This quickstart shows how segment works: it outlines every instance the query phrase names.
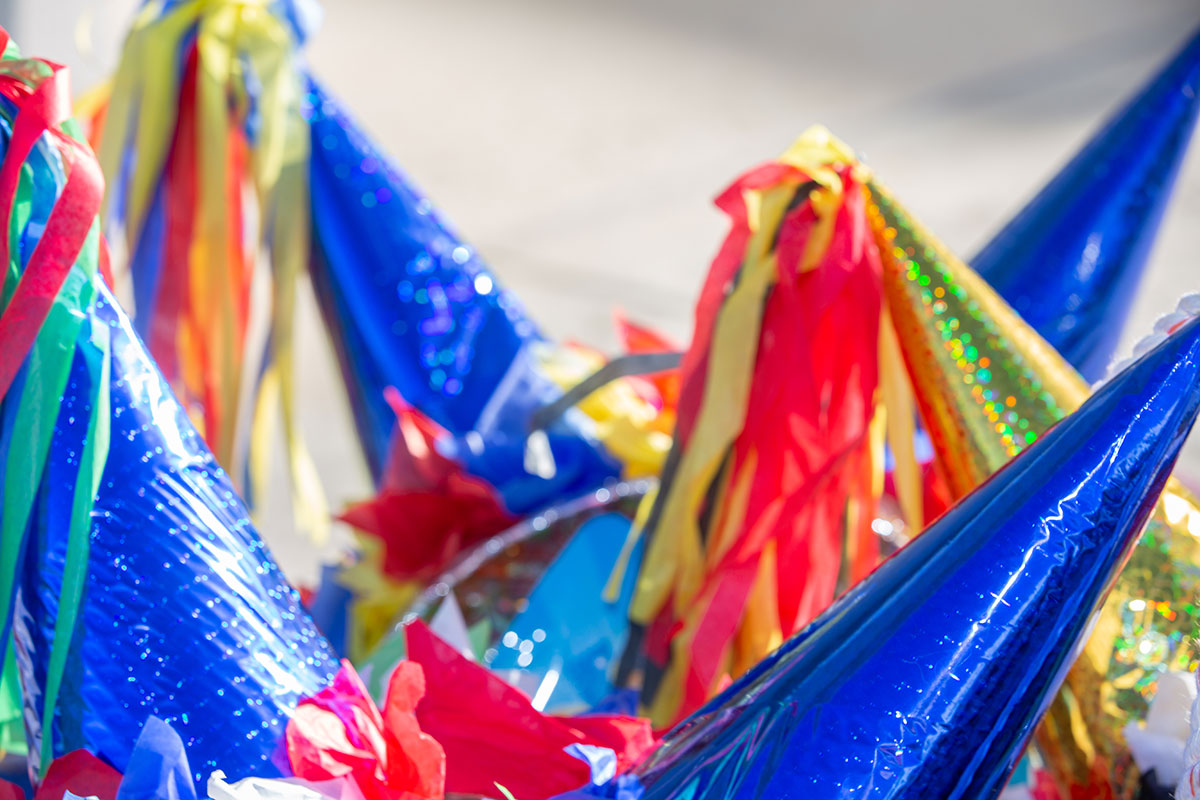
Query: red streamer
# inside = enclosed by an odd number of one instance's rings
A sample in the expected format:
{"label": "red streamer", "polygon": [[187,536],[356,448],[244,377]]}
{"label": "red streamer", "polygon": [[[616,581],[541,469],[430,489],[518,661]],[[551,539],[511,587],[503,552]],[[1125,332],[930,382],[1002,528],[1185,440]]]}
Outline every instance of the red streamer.
{"label": "red streamer", "polygon": [[[17,105],[18,110],[7,153],[0,168],[0,218],[6,227],[0,238],[0,265],[8,265],[11,253],[7,227],[16,197],[21,167],[39,138],[48,132],[57,142],[67,170],[67,179],[39,241],[29,259],[8,306],[0,319],[0,396],[5,396],[78,256],[98,213],[103,193],[103,178],[89,151],[58,128],[70,115],[66,68],[50,62],[43,62],[52,72],[33,87],[16,74],[0,74],[0,93]],[[5,270],[0,272],[0,292],[4,291]],[[7,45],[8,37],[5,31],[0,44]]]}

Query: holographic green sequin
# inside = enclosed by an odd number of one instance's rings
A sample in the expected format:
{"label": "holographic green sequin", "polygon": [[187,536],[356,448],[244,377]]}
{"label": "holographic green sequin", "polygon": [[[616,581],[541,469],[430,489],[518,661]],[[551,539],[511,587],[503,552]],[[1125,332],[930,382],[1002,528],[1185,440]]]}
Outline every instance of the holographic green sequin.
{"label": "holographic green sequin", "polygon": [[1075,381],[1048,382],[1045,375],[1069,373],[1069,368],[1045,343],[1030,337],[1020,319],[986,284],[905,212],[883,189],[873,184],[870,216],[880,247],[889,305],[913,380],[922,412],[939,454],[958,453],[947,478],[955,495],[964,494],[1037,439],[1039,435],[1077,406],[1086,394],[1086,387]]}

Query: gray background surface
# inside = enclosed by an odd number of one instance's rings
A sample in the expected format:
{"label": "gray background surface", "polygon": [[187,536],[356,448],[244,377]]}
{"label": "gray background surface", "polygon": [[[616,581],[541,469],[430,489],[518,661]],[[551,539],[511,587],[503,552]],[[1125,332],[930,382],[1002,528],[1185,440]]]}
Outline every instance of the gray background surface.
{"label": "gray background surface", "polygon": [[[710,199],[744,168],[779,154],[804,127],[820,121],[857,148],[906,204],[961,255],[970,255],[1072,153],[1099,121],[1200,23],[1200,4],[1192,0],[1015,0],[1004,4],[944,0],[788,2],[784,0],[327,0],[325,22],[308,49],[315,70],[485,257],[552,334],[612,347],[611,310],[616,305],[686,341],[696,290],[726,226]],[[108,71],[133,6],[130,0],[0,0],[0,17],[27,51],[71,64],[79,90]],[[1182,293],[1200,289],[1200,155],[1188,159],[1124,336],[1125,352]],[[302,378],[304,415],[317,460],[336,503],[368,492],[320,328],[307,310]],[[286,506],[276,500],[264,528],[286,568],[300,580],[312,576],[314,559],[289,530]],[[1200,477],[1200,449],[1194,442],[1185,459],[1184,474]]]}

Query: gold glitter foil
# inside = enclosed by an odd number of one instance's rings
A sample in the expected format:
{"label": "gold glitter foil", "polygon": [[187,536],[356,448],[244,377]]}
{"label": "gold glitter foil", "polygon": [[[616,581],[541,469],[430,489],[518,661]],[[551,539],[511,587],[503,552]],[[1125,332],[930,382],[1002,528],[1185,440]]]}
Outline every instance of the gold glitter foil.
{"label": "gold glitter foil", "polygon": [[[933,443],[942,474],[955,500],[966,494],[1083,402],[1090,390],[1081,377],[981,279],[913,218],[880,185],[872,184],[868,215],[882,258],[885,294],[926,427]],[[1035,736],[1054,778],[1065,791],[1100,791],[1108,784],[1118,798],[1132,796],[1137,786],[1137,774],[1120,729],[1126,722],[1143,720],[1161,672],[1197,666],[1188,641],[1200,632],[1197,594],[1200,589],[1200,506],[1177,481],[1171,480],[1142,539],[1103,606],[1092,635]]]}
{"label": "gold glitter foil", "polygon": [[1033,331],[988,285],[915,221],[878,185],[874,183],[868,213],[881,253],[885,294],[918,399],[918,403],[950,489],[956,498],[963,496],[1035,440],[1042,433],[1081,404],[1090,391],[1061,356]]}

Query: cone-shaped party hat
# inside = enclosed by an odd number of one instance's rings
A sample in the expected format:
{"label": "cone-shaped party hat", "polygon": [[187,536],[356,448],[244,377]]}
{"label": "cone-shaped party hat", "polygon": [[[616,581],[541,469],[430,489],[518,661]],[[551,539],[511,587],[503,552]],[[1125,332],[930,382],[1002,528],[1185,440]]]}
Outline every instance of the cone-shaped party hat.
{"label": "cone-shaped party hat", "polygon": [[814,623],[666,737],[663,747],[637,770],[648,798],[856,797],[985,798],[998,796],[1083,638],[1090,616],[1142,531],[1200,406],[1200,322],[1192,322],[1096,393],[1090,400],[830,607]]}
{"label": "cone-shaped party hat", "polygon": [[337,665],[246,518],[245,509],[97,274],[100,252],[97,216],[102,188],[94,158],[64,115],[69,107],[61,67],[16,57],[10,46],[0,67],[0,125],[7,137],[0,172],[0,215],[14,235],[0,244],[7,269],[0,322],[0,460],[5,465],[0,510],[0,619],[15,638],[32,772],[43,772],[54,756],[82,748],[123,770],[145,721],[154,715],[174,725],[187,742],[197,782],[218,766],[262,775],[286,768],[279,749],[289,712],[299,698],[325,686]]}
{"label": "cone-shaped party hat", "polygon": [[1039,435],[1082,403],[1090,389],[1062,357],[1009,307],[983,279],[955,257],[906,212],[884,188],[873,182],[868,212],[884,264],[884,291],[924,423],[943,467],[942,473],[954,497],[961,497],[1031,444]]}
{"label": "cone-shaped party hat", "polygon": [[557,419],[549,432],[555,467],[548,475],[529,474],[524,466],[525,443],[534,413],[562,396],[562,390],[545,370],[544,352],[551,349],[513,294],[504,289],[477,252],[451,229],[431,203],[369,138],[343,107],[310,78],[305,114],[311,129],[311,168],[314,238],[313,282],[347,383],[364,454],[377,478],[382,474],[395,419],[384,398],[388,386],[458,440],[450,448],[468,471],[496,486],[510,511],[527,512],[595,488],[621,472],[621,465],[577,425],[577,415]]}
{"label": "cone-shaped party hat", "polygon": [[122,770],[141,726],[150,715],[168,721],[185,740],[198,786],[216,768],[247,775],[288,774],[277,750],[295,702],[325,687],[337,671],[337,659],[316,629],[250,523],[246,511],[120,310],[103,291],[93,311],[92,328],[103,326],[111,337],[111,361],[102,373],[110,399],[109,448],[94,505],[81,597],[57,704],[42,716],[57,624],[66,613],[60,600],[69,581],[71,542],[64,515],[87,438],[81,422],[87,418],[92,381],[85,358],[75,359],[35,513],[25,561],[14,628],[30,723],[31,751],[55,755],[84,747]]}
{"label": "cone-shaped party hat", "polygon": [[[1084,401],[1090,391],[1083,379],[982,280],[929,233],[883,188],[873,183],[868,213],[879,242],[885,293],[916,395],[947,486],[956,499],[972,489]],[[1185,644],[1200,618],[1192,602],[1200,583],[1194,564],[1200,556],[1194,532],[1200,531],[1200,510],[1188,492],[1172,479],[1156,509],[1146,537],[1140,543],[1103,609],[1082,658],[1069,675],[1063,701],[1056,704],[1038,736],[1050,768],[1065,787],[1098,784],[1133,785],[1133,775],[1121,766],[1131,764],[1120,730],[1124,724],[1143,715],[1161,669],[1190,667],[1192,659]]]}
{"label": "cone-shaped party hat", "polygon": [[1126,105],[1113,115],[1073,159],[981,250],[970,263],[1039,333],[1090,381],[1101,377],[1113,353],[1200,110],[1200,35],[1197,31],[1184,46]]}
{"label": "cone-shaped party hat", "polygon": [[[153,3],[143,7],[126,42],[107,109],[98,119],[96,135],[110,185],[104,221],[110,234],[123,237],[130,258],[118,261],[116,273],[130,284],[136,324],[224,467],[240,478],[246,464],[246,490],[252,502],[265,488],[274,420],[279,416],[287,443],[296,520],[319,540],[326,530],[320,484],[298,428],[294,390],[294,322],[299,277],[309,268],[337,351],[367,462],[377,480],[381,476],[395,422],[382,393],[389,386],[454,436],[477,433],[486,444],[511,440],[511,453],[487,480],[520,469],[532,412],[562,395],[561,389],[540,367],[536,346],[547,346],[536,327],[485,266],[476,251],[449,228],[433,207],[308,73],[298,53],[315,22],[299,0],[256,4],[225,0],[208,3]],[[574,414],[554,426],[556,480],[546,479],[539,505],[598,486],[622,467],[577,426]],[[255,286],[270,286],[272,303],[264,326]]]}
{"label": "cone-shaped party hat", "polygon": [[311,128],[314,219],[320,251],[317,284],[344,368],[355,373],[347,382],[361,386],[364,396],[355,402],[358,425],[373,428],[360,431],[367,450],[385,448],[371,456],[374,468],[381,471],[395,417],[384,401],[383,388],[393,385],[404,399],[453,434],[462,435],[475,428],[500,384],[507,381],[529,395],[537,408],[559,394],[546,378],[536,375],[528,346],[541,339],[536,326],[526,315],[515,297],[502,286],[475,250],[449,227],[429,200],[376,148],[342,107],[310,79],[306,114]]}

